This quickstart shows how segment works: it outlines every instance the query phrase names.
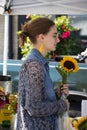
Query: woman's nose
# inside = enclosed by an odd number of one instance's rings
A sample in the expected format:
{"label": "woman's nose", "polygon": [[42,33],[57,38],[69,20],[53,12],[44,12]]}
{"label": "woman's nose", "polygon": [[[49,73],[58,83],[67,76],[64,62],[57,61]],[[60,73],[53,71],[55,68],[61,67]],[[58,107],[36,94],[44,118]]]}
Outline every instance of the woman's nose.
{"label": "woman's nose", "polygon": [[57,39],[57,43],[61,42],[60,41],[59,36]]}

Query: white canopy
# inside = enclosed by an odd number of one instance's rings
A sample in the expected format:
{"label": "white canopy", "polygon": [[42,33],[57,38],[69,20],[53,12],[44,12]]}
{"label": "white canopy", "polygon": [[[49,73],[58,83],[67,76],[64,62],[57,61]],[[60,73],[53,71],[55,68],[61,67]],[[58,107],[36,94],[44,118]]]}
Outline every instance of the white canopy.
{"label": "white canopy", "polygon": [[87,14],[87,0],[0,0],[0,14],[7,14],[7,13],[11,15],[17,15],[32,14],[81,14],[79,15],[83,14]]}

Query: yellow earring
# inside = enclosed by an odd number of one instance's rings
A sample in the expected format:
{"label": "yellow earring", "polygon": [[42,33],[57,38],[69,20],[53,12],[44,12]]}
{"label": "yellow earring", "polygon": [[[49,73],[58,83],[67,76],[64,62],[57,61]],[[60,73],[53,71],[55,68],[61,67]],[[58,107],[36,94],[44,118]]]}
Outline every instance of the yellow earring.
{"label": "yellow earring", "polygon": [[41,44],[39,50],[41,53],[43,50],[43,44]]}

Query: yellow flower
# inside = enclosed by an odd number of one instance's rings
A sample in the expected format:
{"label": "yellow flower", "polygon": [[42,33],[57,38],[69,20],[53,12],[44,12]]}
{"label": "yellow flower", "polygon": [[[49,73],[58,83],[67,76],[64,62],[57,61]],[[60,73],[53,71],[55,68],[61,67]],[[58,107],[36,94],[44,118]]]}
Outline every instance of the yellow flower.
{"label": "yellow flower", "polygon": [[79,69],[79,65],[78,67],[77,62],[73,57],[69,56],[65,56],[63,59],[62,61],[61,59],[60,65],[63,69],[65,72],[77,72]]}
{"label": "yellow flower", "polygon": [[81,117],[79,120],[78,118],[75,122],[75,118],[72,122],[72,124],[76,130],[87,130],[87,116],[83,116],[85,117]]}
{"label": "yellow flower", "polygon": [[0,86],[0,91],[4,92],[4,88]]}
{"label": "yellow flower", "polygon": [[70,73],[77,72],[79,69],[79,67],[77,63],[76,59],[72,58],[74,57],[69,56],[65,56],[64,58],[63,56],[63,60],[61,60],[59,64],[56,68],[59,73],[62,77],[62,83],[67,83],[67,79],[70,74]]}

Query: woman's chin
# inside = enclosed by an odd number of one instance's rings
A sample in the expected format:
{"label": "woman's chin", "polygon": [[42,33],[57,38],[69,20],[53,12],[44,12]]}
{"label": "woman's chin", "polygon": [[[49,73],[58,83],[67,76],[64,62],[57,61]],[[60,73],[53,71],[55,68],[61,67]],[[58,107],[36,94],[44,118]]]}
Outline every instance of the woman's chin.
{"label": "woman's chin", "polygon": [[55,47],[51,50],[54,51],[56,50],[56,47]]}

